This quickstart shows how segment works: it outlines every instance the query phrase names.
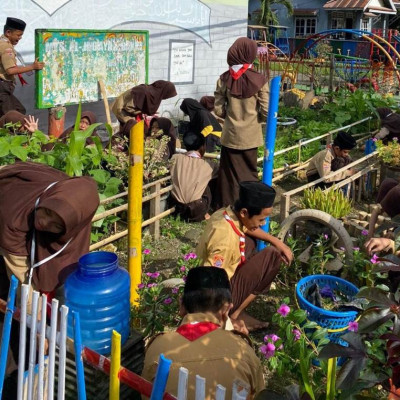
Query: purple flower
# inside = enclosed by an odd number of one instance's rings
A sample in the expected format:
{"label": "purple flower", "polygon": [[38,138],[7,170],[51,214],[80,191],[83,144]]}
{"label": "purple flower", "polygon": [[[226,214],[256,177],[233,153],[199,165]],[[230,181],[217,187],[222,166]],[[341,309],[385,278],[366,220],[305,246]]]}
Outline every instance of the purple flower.
{"label": "purple flower", "polygon": [[185,283],[187,279],[187,276],[183,276],[182,279]]}
{"label": "purple flower", "polygon": [[284,317],[286,317],[290,311],[290,307],[288,305],[284,304],[283,304],[278,308],[277,313],[278,313]]}
{"label": "purple flower", "polygon": [[179,292],[179,288],[175,287],[173,289],[172,287],[172,292],[173,294],[177,294]]}
{"label": "purple flower", "polygon": [[353,250],[356,251],[360,251],[360,248],[358,247],[353,247]]}
{"label": "purple flower", "polygon": [[173,300],[171,299],[173,298],[168,298],[170,297],[166,298],[163,302],[163,303],[169,305],[167,304],[171,304]]}
{"label": "purple flower", "polygon": [[295,341],[299,340],[301,336],[301,332],[297,329],[293,329],[292,334],[293,332],[294,337],[294,341]]}
{"label": "purple flower", "polygon": [[365,229],[361,231],[361,233],[363,236],[367,236],[368,234],[368,230],[365,230]]}
{"label": "purple flower", "polygon": [[196,259],[197,257],[198,256],[194,253],[192,252],[184,255],[184,260],[186,261],[192,259]]}
{"label": "purple flower", "polygon": [[147,283],[147,288],[151,288],[157,286],[157,283],[149,283],[148,285]]}
{"label": "purple flower", "polygon": [[375,253],[370,260],[370,261],[372,264],[376,264],[379,263],[379,258]]}
{"label": "purple flower", "polygon": [[274,356],[275,350],[275,345],[272,343],[267,343],[267,344],[260,347],[260,349],[261,353],[265,356],[266,359],[272,358],[270,357]]}
{"label": "purple flower", "polygon": [[327,298],[331,298],[334,302],[335,300],[335,296],[330,286],[326,285],[320,290],[320,292],[321,296]]}
{"label": "purple flower", "polygon": [[181,266],[180,269],[180,271],[184,272],[185,270],[186,272],[186,267],[185,266]]}
{"label": "purple flower", "polygon": [[141,283],[137,285],[138,290],[139,289],[142,289],[146,286],[142,283]]}
{"label": "purple flower", "polygon": [[264,337],[264,342],[268,343],[270,339],[273,342],[275,342],[279,340],[281,338],[275,334],[269,334]]}
{"label": "purple flower", "polygon": [[354,321],[355,322],[350,322],[348,328],[349,331],[356,332],[358,331],[358,322]]}
{"label": "purple flower", "polygon": [[328,240],[329,237],[328,234],[324,234],[324,239],[327,240]]}
{"label": "purple flower", "polygon": [[375,142],[378,140],[378,139],[374,137],[373,139],[372,137],[372,141]]}
{"label": "purple flower", "polygon": [[143,250],[143,254],[148,255],[151,253],[151,250],[146,248],[146,249]]}
{"label": "purple flower", "polygon": [[159,277],[160,275],[160,273],[159,272],[149,273],[151,272],[145,274],[147,275],[147,276],[152,278],[155,279]]}

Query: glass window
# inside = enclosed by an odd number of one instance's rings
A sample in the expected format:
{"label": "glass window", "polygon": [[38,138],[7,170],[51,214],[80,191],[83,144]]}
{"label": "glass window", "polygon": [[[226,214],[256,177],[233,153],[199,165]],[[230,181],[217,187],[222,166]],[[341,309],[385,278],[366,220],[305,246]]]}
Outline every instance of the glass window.
{"label": "glass window", "polygon": [[295,36],[298,37],[305,37],[316,33],[316,17],[296,17],[295,20]]}

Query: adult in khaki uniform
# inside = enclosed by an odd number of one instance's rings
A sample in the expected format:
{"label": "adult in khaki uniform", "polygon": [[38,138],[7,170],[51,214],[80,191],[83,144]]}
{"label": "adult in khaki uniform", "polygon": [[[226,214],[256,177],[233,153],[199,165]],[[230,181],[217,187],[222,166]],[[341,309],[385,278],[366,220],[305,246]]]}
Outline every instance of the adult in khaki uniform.
{"label": "adult in khaki uniform", "polygon": [[8,17],[4,28],[4,34],[0,38],[0,117],[10,110],[16,110],[24,114],[26,112],[25,108],[17,98],[13,94],[16,85],[15,76],[19,76],[22,84],[25,83],[21,75],[23,73],[35,70],[41,70],[44,66],[44,62],[39,62],[37,58],[33,64],[25,66],[17,66],[16,56],[17,54],[14,47],[22,37],[25,29],[26,23],[20,19]]}
{"label": "adult in khaki uniform", "polygon": [[171,199],[176,208],[176,212],[185,220],[193,221],[197,222],[209,218],[208,214],[214,190],[213,189],[218,171],[218,164],[203,159],[206,146],[206,139],[201,133],[188,132],[183,136],[183,141],[187,150],[187,154],[175,154],[172,158],[171,173],[172,187]]}
{"label": "adult in khaki uniform", "polygon": [[[333,145],[319,152],[311,159],[306,172],[308,182],[312,182],[329,174],[333,171],[340,169],[351,163],[352,161],[349,155],[351,149],[353,149],[356,145],[355,139],[349,134],[343,131],[340,131],[334,140]],[[334,183],[342,180],[354,174],[354,169],[349,169],[330,178],[327,178],[322,182],[314,186],[316,187],[327,188]]]}
{"label": "adult in khaki uniform", "polygon": [[[229,206],[214,213],[208,221],[199,242],[196,251],[202,265],[220,267],[226,270],[231,283],[233,306],[229,316],[234,320],[239,319],[244,321],[249,330],[264,328],[267,324],[250,317],[245,311],[246,307],[255,299],[258,294],[265,293],[278,272],[282,261],[287,264],[291,263],[293,256],[291,250],[281,241],[259,228],[265,224],[265,219],[270,215],[275,197],[275,189],[261,182],[241,182],[239,196],[233,207]],[[272,245],[257,253],[255,243],[256,239],[268,242]]]}
{"label": "adult in khaki uniform", "polygon": [[256,393],[265,387],[261,364],[250,344],[249,340],[246,336],[233,331],[228,331],[223,329],[227,320],[231,302],[230,284],[226,273],[222,268],[199,267],[189,270],[182,300],[182,314],[186,314],[177,331],[161,334],[148,344],[142,376],[150,381],[154,381],[160,353],[172,360],[166,391],[171,394],[177,396],[179,368],[184,367],[189,370],[188,389],[188,399],[195,399],[195,380],[197,375],[206,379],[206,387],[205,396],[207,400],[215,399],[216,385],[220,384],[226,388],[226,399],[232,398],[232,386],[235,381],[241,386],[248,387],[249,399],[253,398]]}
{"label": "adult in khaki uniform", "polygon": [[215,115],[225,119],[222,131],[221,142],[221,157],[218,181],[218,192],[217,207],[225,207],[231,204],[238,198],[239,188],[239,183],[243,181],[258,181],[257,166],[257,148],[263,145],[263,139],[261,122],[265,122],[268,110],[269,96],[269,87],[266,77],[252,69],[252,64],[257,55],[257,46],[256,42],[247,38],[238,38],[228,51],[227,60],[230,69],[221,75],[215,91]]}

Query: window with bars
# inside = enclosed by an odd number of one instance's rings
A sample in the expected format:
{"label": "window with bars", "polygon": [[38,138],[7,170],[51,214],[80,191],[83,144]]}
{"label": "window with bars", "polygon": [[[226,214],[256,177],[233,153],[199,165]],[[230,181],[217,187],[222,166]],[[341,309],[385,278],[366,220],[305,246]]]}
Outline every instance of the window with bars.
{"label": "window with bars", "polygon": [[296,17],[295,20],[295,36],[298,37],[306,37],[308,36],[316,33],[316,17]]}

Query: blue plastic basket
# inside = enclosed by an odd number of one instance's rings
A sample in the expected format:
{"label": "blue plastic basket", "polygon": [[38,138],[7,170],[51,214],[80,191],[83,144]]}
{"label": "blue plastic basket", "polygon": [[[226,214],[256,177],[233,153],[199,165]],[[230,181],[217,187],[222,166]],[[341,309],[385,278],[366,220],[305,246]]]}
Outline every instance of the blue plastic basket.
{"label": "blue plastic basket", "polygon": [[349,323],[353,321],[357,318],[357,311],[349,311],[345,312],[331,311],[317,307],[306,300],[305,295],[309,287],[315,283],[320,287],[329,286],[333,291],[338,290],[349,296],[355,296],[359,290],[355,285],[343,279],[334,276],[326,275],[311,275],[300,280],[296,286],[296,296],[299,307],[307,312],[308,319],[315,322],[321,327],[327,329],[329,333],[329,337],[331,341],[338,341],[340,336],[347,331]]}

